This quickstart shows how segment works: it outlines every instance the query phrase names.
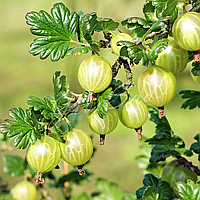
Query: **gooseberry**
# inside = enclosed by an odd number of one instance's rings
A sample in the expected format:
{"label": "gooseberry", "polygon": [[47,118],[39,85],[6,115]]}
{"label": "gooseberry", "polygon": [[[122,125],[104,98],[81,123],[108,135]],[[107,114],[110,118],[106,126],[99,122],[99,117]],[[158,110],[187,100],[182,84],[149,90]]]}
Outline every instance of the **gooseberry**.
{"label": "gooseberry", "polygon": [[100,145],[104,145],[105,135],[113,131],[116,127],[118,123],[118,116],[117,111],[113,108],[109,108],[107,114],[102,117],[104,118],[99,117],[97,110],[96,108],[88,117],[88,122],[90,127],[95,133],[100,134]]}
{"label": "gooseberry", "polygon": [[180,47],[189,51],[195,51],[200,49],[200,36],[199,38],[200,32],[200,14],[195,12],[188,12],[181,16],[176,19],[173,25],[172,30],[172,34],[174,38],[174,39]]}
{"label": "gooseberry", "polygon": [[195,182],[197,181],[197,174],[191,170],[186,167],[186,166],[179,164],[177,160],[172,160],[171,162],[167,163],[163,169],[162,176],[162,180],[167,181],[173,189],[175,187],[175,183],[179,181],[183,181],[183,182],[187,183],[187,180],[190,179]]}
{"label": "gooseberry", "polygon": [[104,90],[110,85],[112,78],[112,70],[110,65],[109,62],[102,57],[96,55],[92,55],[94,56],[89,57],[82,61],[78,70],[78,78],[79,82],[83,89],[87,90],[88,91],[92,91],[96,93],[102,92]]}
{"label": "gooseberry", "polygon": [[60,160],[61,154],[60,150],[59,143],[51,137],[46,135],[44,136],[42,136],[40,140],[38,138],[34,145],[30,145],[27,151],[27,159],[30,166],[34,169],[39,172],[47,172],[53,170],[58,164]]}
{"label": "gooseberry", "polygon": [[18,200],[36,200],[37,198],[37,190],[34,184],[29,181],[25,180],[26,181],[22,181],[16,184],[12,190],[12,193],[13,199]]}
{"label": "gooseberry", "polygon": [[[72,165],[78,166],[78,167],[83,165],[91,158],[93,151],[93,146],[91,138],[84,132],[82,130],[76,129],[74,129],[69,131],[64,135],[63,139],[67,142],[63,143],[60,143],[61,152],[61,156],[63,160]],[[82,172],[81,167],[79,173],[82,174],[83,170]]]}
{"label": "gooseberry", "polygon": [[119,118],[123,125],[129,128],[134,129],[137,131],[140,140],[141,139],[142,139],[141,133],[142,129],[142,126],[146,121],[148,117],[148,110],[146,105],[141,101],[137,99],[133,98],[132,98],[123,104],[119,110]]}
{"label": "gooseberry", "polygon": [[117,44],[115,44],[119,41],[129,41],[133,43],[134,43],[134,41],[132,37],[128,34],[124,33],[120,33],[115,35],[114,35],[111,40],[111,47],[113,51],[116,55],[120,56],[120,48],[121,50],[122,46],[117,46]]}
{"label": "gooseberry", "polygon": [[158,58],[156,59],[155,64],[161,66],[168,68],[176,77],[178,75],[186,68],[188,60],[188,51],[178,46],[178,45],[173,38],[170,38],[170,40],[168,44],[168,47],[160,53],[158,54]]}
{"label": "gooseberry", "polygon": [[161,111],[159,117],[162,118],[164,113],[163,107],[168,103],[171,101],[175,94],[176,88],[176,79],[174,75],[166,68],[160,66],[154,65],[145,70],[141,73],[138,79],[138,90],[142,99],[148,104],[152,106],[160,108]]}

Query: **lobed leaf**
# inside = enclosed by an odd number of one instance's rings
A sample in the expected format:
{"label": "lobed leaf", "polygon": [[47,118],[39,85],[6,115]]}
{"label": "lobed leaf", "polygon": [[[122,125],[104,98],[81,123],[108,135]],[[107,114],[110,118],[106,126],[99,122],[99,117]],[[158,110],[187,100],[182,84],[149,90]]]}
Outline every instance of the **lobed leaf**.
{"label": "lobed leaf", "polygon": [[159,113],[159,111],[157,109],[153,108],[149,111],[149,113],[151,117],[150,116],[150,121],[154,122],[156,124],[156,128],[155,132],[158,134],[159,133],[166,133],[172,136],[174,132],[173,131],[171,128],[171,127],[166,117],[164,117],[160,119],[158,115]]}
{"label": "lobed leaf", "polygon": [[103,200],[108,199],[119,200],[123,199],[123,195],[124,195],[123,193],[117,184],[106,181],[108,180],[102,179],[98,179],[96,185],[100,192],[101,193],[96,193],[91,196],[93,196],[93,200]]}
{"label": "lobed leaf", "polygon": [[98,32],[103,31],[107,32],[108,31],[112,31],[116,30],[119,26],[119,22],[112,20],[114,19],[108,18],[102,18],[98,17],[97,20],[97,24],[95,30],[96,31]]}
{"label": "lobed leaf", "polygon": [[69,47],[71,41],[78,29],[78,14],[74,12],[70,14],[69,9],[62,3],[56,3],[51,10],[51,15],[45,11],[35,12],[31,12],[26,15],[26,23],[31,26],[31,33],[38,36],[31,45],[30,49],[30,53],[35,56],[40,54],[40,59],[46,59],[50,55],[52,61],[57,61],[61,58],[64,58],[66,54]]}
{"label": "lobed leaf", "polygon": [[193,69],[192,67],[191,71],[194,76],[200,76],[200,62],[199,61],[197,62],[193,63],[195,62],[192,63]]}
{"label": "lobed leaf", "polygon": [[185,108],[193,109],[197,107],[200,108],[200,91],[188,90],[182,90],[177,93],[180,94],[181,94],[183,99],[188,99],[182,104],[181,108],[187,109]]}
{"label": "lobed leaf", "polygon": [[21,157],[14,155],[4,155],[2,159],[3,159],[4,164],[5,164],[3,169],[4,171],[5,172],[10,175],[14,177],[18,176],[22,176],[24,173],[25,167],[25,163],[24,159],[21,158]]}
{"label": "lobed leaf", "polygon": [[144,15],[147,20],[147,21],[152,22],[154,22],[158,20],[157,16],[156,15],[156,11],[155,7],[152,3],[152,1],[150,1],[144,5],[143,10]]}
{"label": "lobed leaf", "polygon": [[145,174],[143,181],[144,186],[140,188],[136,191],[137,199],[143,200],[144,199],[149,200],[153,198],[156,199],[170,199],[173,195],[173,190],[167,182],[163,181],[152,174]]}
{"label": "lobed leaf", "polygon": [[1,132],[9,137],[15,137],[14,142],[14,144],[16,148],[25,148],[30,144],[34,144],[38,135],[40,135],[42,130],[44,129],[35,128],[35,126],[33,123],[34,119],[33,119],[31,111],[27,109],[27,110],[24,111],[22,108],[13,108],[9,110],[9,116],[13,118],[13,120],[7,119],[0,123],[0,128]]}
{"label": "lobed leaf", "polygon": [[167,39],[162,39],[158,41],[152,46],[152,51],[148,51],[150,52],[147,54],[148,59],[152,61],[154,61],[158,58],[158,54],[162,52],[168,45],[168,41],[170,40]]}

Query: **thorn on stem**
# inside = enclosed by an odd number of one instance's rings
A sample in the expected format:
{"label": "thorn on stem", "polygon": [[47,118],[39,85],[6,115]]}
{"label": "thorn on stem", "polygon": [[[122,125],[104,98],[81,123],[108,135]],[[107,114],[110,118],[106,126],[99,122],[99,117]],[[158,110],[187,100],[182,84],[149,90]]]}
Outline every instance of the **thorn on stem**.
{"label": "thorn on stem", "polygon": [[105,135],[100,134],[100,145],[104,145],[105,141]]}
{"label": "thorn on stem", "polygon": [[142,126],[140,127],[135,129],[135,131],[136,131],[138,135],[138,139],[141,140],[142,140]]}

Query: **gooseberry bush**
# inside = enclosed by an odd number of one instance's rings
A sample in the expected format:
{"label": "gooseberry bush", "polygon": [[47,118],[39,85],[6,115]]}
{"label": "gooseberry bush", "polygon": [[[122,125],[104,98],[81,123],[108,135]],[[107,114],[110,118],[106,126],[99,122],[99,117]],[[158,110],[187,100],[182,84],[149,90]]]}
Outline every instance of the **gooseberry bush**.
{"label": "gooseberry bush", "polygon": [[[194,135],[195,140],[188,149],[183,139],[174,133],[167,118],[164,108],[172,99],[179,95],[186,100],[180,107],[184,109],[200,108],[200,91],[186,90],[177,91],[177,84],[176,77],[184,71],[188,63],[192,63],[191,74],[195,81],[200,82],[200,63],[199,59],[200,39],[200,0],[183,1],[175,0],[147,0],[143,7],[144,18],[134,16],[123,19],[119,22],[111,18],[98,17],[96,13],[71,12],[65,3],[55,3],[51,10],[51,14],[43,10],[38,12],[33,11],[26,14],[26,22],[30,27],[31,33],[36,36],[31,45],[29,52],[34,56],[39,56],[41,60],[49,58],[56,63],[61,59],[65,59],[69,56],[78,56],[85,53],[85,58],[80,64],[77,78],[83,90],[82,94],[71,91],[65,75],[58,71],[53,74],[53,94],[42,98],[30,95],[27,101],[27,109],[16,107],[9,109],[9,118],[0,123],[1,138],[0,145],[5,141],[9,145],[9,138],[13,138],[12,142],[17,149],[27,149],[26,158],[7,154],[3,156],[4,165],[4,171],[12,176],[24,176],[24,181],[20,182],[11,189],[5,180],[0,179],[0,187],[1,199],[6,199],[10,194],[15,200],[24,199],[53,199],[46,190],[45,183],[49,183],[50,187],[60,188],[62,195],[59,199],[70,199],[99,200],[103,199],[124,200],[160,200],[169,199],[200,200],[200,183],[198,179],[200,171],[191,161],[192,157],[197,154],[200,162],[200,133]],[[87,163],[92,161],[91,157],[95,156],[94,138],[100,137],[100,146],[109,145],[105,140],[108,134],[114,131],[119,122],[127,127],[134,130],[133,140],[137,138],[141,141],[142,148],[147,152],[136,158],[139,167],[143,170],[145,175],[140,187],[137,191],[123,192],[118,185],[105,179],[97,179],[98,193],[84,194],[77,196],[71,196],[73,186],[87,182],[92,174],[87,171]],[[51,170],[55,169],[59,170],[60,159],[66,164],[74,165],[78,168],[57,178]],[[155,134],[150,138],[142,137],[142,127],[149,117],[155,125]],[[92,137],[76,126],[81,114],[87,117],[89,126],[93,132],[97,134]],[[101,48],[116,55],[115,63],[110,63],[108,56],[101,57]],[[147,67],[137,78],[137,83],[133,82],[134,69],[142,66]],[[119,70],[124,70],[127,81],[122,81],[117,78]],[[130,87],[139,92],[139,97],[132,97],[130,93]],[[101,33],[102,38],[98,41],[95,36],[96,33]],[[6,147],[2,145],[1,150]]]}

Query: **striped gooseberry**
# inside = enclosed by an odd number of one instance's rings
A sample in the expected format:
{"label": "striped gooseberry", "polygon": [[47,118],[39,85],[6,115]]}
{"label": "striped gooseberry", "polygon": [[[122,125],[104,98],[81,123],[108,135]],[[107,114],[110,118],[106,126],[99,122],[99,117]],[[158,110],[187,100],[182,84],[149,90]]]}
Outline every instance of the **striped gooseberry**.
{"label": "striped gooseberry", "polygon": [[117,46],[117,44],[115,44],[119,41],[129,41],[133,43],[134,43],[134,41],[132,37],[128,34],[124,33],[120,33],[115,35],[114,35],[111,40],[111,47],[113,51],[116,55],[120,56],[120,48],[121,50],[122,46]]}
{"label": "striped gooseberry", "polygon": [[17,183],[12,190],[12,193],[13,199],[18,200],[36,200],[37,198],[37,191],[36,187],[32,182],[25,180],[26,181],[22,181]]}
{"label": "striped gooseberry", "polygon": [[104,118],[99,117],[97,110],[97,109],[90,113],[88,117],[88,122],[90,127],[95,133],[100,134],[100,145],[104,145],[105,135],[113,131],[116,127],[118,123],[118,116],[117,111],[113,108],[109,108],[107,114],[102,117]]}
{"label": "striped gooseberry", "polygon": [[172,34],[175,40],[181,48],[185,49],[189,51],[195,51],[200,49],[200,36],[199,38],[200,32],[200,14],[195,12],[188,12],[181,16],[176,19],[173,25],[172,30]]}
{"label": "striped gooseberry", "polygon": [[197,174],[191,170],[189,169],[185,166],[181,164],[179,164],[177,160],[172,160],[171,162],[167,163],[163,169],[162,174],[162,180],[167,181],[173,189],[175,187],[175,183],[179,181],[182,181],[186,183],[188,182],[186,181],[190,179],[195,182],[197,181]]}
{"label": "striped gooseberry", "polygon": [[78,167],[79,171],[80,174],[84,173],[82,169],[83,165],[90,159],[93,153],[93,144],[91,139],[86,133],[81,130],[77,129],[74,129],[69,131],[64,135],[63,139],[67,142],[63,143],[60,143],[61,152],[61,156],[63,160],[72,165],[74,165]]}
{"label": "striped gooseberry", "polygon": [[142,126],[146,121],[148,117],[148,110],[146,105],[141,101],[137,99],[133,98],[131,98],[122,105],[119,110],[119,118],[123,125],[129,128],[134,129],[135,129],[138,134],[139,139],[141,140],[142,138],[141,132],[142,130]]}
{"label": "striped gooseberry", "polygon": [[171,101],[175,94],[176,88],[176,79],[174,75],[166,68],[160,66],[154,65],[145,70],[141,73],[138,79],[138,90],[141,97],[146,103],[152,106],[157,107],[160,109],[160,113],[159,117],[162,118],[164,115],[164,106]]}
{"label": "striped gooseberry", "polygon": [[160,53],[158,54],[158,58],[156,59],[155,64],[161,66],[168,68],[176,77],[178,75],[186,68],[188,60],[188,51],[178,46],[178,45],[173,38],[169,38],[170,40],[168,44],[168,47]]}
{"label": "striped gooseberry", "polygon": [[88,91],[92,91],[96,93],[102,92],[104,90],[110,85],[112,78],[112,70],[110,65],[109,62],[102,57],[96,55],[92,55],[94,56],[89,57],[82,61],[78,70],[78,78],[79,82],[83,89],[87,90]]}
{"label": "striped gooseberry", "polygon": [[38,138],[37,140],[35,143],[35,144],[29,146],[27,152],[27,159],[30,166],[34,169],[39,172],[38,175],[38,180],[39,182],[43,182],[42,176],[42,173],[51,171],[52,170],[57,166],[59,162],[61,157],[61,153],[59,145],[59,143],[51,137],[46,135],[44,136],[42,136],[40,140]]}

